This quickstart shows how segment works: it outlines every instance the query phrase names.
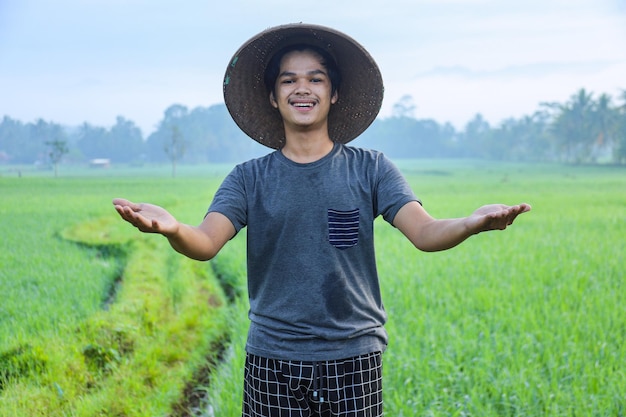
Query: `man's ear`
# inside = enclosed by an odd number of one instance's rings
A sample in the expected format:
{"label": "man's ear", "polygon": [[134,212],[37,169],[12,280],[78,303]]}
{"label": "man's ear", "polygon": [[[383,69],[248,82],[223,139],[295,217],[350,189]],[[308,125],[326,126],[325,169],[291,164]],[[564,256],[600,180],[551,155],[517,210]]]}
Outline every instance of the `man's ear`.
{"label": "man's ear", "polygon": [[332,96],[331,99],[331,104],[335,104],[338,100],[338,93],[339,92],[335,91]]}
{"label": "man's ear", "polygon": [[278,104],[274,96],[274,91],[270,92],[269,99],[271,104],[274,108],[278,108]]}

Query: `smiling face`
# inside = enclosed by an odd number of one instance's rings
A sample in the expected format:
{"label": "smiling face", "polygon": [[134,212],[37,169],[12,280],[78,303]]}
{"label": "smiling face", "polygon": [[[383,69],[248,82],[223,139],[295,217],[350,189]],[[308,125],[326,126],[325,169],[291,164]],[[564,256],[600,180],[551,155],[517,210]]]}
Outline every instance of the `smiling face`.
{"label": "smiling face", "polygon": [[327,132],[327,120],[330,106],[336,102],[338,97],[336,92],[332,92],[331,80],[325,67],[321,56],[313,51],[304,49],[288,52],[281,60],[279,72],[274,88],[270,95],[270,102],[281,114],[287,135],[291,131],[311,131],[323,129]]}

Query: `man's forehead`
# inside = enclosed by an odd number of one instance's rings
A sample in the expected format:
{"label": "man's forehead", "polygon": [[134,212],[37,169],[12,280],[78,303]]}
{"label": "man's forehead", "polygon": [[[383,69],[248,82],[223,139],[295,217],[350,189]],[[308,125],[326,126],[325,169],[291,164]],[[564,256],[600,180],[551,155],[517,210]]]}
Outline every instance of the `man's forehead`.
{"label": "man's forehead", "polygon": [[303,49],[301,50],[296,50],[290,51],[284,54],[281,60],[281,64],[288,60],[314,60],[321,64],[324,60],[322,56],[314,50],[310,49]]}
{"label": "man's forehead", "polygon": [[326,74],[326,69],[323,63],[323,58],[318,54],[313,51],[305,50],[301,51],[291,51],[283,56],[280,63],[281,74],[287,71],[290,71],[304,67],[308,67],[306,71],[307,73],[316,72]]}

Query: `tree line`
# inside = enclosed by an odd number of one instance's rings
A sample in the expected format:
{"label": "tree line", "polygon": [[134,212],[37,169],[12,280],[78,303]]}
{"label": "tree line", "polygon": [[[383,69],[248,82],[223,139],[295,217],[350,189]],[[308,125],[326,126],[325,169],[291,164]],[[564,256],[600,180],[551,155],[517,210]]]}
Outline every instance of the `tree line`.
{"label": "tree line", "polygon": [[[441,124],[433,120],[414,118],[413,97],[405,96],[395,104],[391,116],[375,120],[371,127],[354,142],[358,146],[381,150],[392,158],[477,158],[495,160],[626,164],[626,90],[615,100],[606,93],[597,97],[582,88],[563,103],[542,103],[532,115],[507,119],[492,127],[479,113],[459,131],[449,123]],[[171,163],[174,171],[177,163],[194,164],[217,162],[236,162],[265,154],[268,150],[245,136],[234,123],[223,104],[189,109],[183,105],[176,104],[167,108],[155,131],[145,137],[132,120],[118,116],[114,125],[108,128],[85,123],[77,127],[68,127],[41,119],[27,124],[5,115],[0,124],[0,164],[37,164],[49,167],[62,163],[83,164],[95,159],[106,159],[115,164]]]}
{"label": "tree line", "polygon": [[564,103],[542,103],[534,113],[520,118],[509,118],[493,126],[479,113],[459,131],[448,123],[441,125],[432,120],[418,120],[411,117],[414,107],[410,96],[403,97],[394,107],[393,117],[378,120],[364,133],[359,141],[366,146],[380,149],[393,158],[414,157],[453,157],[476,158],[492,160],[557,162],[577,164],[584,163],[601,163],[626,164],[626,90],[615,100],[608,94],[602,94],[596,99],[592,93],[581,88]]}

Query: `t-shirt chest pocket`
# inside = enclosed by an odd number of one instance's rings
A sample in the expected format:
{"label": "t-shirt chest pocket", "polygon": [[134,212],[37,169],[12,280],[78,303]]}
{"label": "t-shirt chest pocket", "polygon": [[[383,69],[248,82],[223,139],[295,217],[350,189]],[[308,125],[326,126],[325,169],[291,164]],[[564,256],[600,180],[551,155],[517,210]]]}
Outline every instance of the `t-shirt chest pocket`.
{"label": "t-shirt chest pocket", "polygon": [[339,249],[346,249],[357,245],[359,236],[359,209],[358,208],[351,210],[340,210],[328,209],[328,237],[330,244]]}

